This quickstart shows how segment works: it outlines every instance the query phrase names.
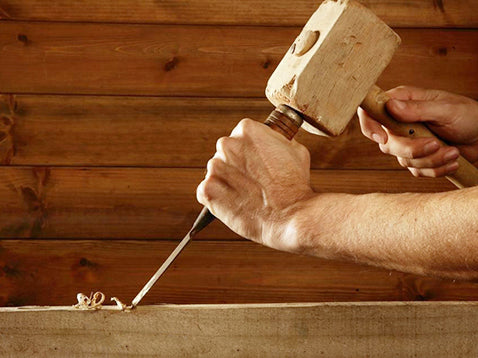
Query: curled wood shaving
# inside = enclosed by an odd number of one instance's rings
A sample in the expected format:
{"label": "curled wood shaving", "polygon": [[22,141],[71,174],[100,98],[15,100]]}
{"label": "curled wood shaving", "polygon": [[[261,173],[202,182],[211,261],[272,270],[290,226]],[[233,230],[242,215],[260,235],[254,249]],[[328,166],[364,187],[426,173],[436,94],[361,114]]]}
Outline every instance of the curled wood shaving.
{"label": "curled wood shaving", "polygon": [[126,304],[122,303],[118,298],[114,297],[113,298],[112,296],[111,301],[114,301],[120,310],[124,311],[128,308]]}
{"label": "curled wood shaving", "polygon": [[75,308],[86,309],[101,309],[103,303],[105,299],[105,295],[101,292],[97,291],[99,292],[93,293],[95,294],[91,293],[89,297],[85,295],[82,293],[78,293],[77,296],[78,303],[74,306]]}
{"label": "curled wood shaving", "polygon": [[[102,292],[98,292],[94,293],[94,295],[92,291],[89,297],[82,293],[78,293],[77,296],[78,303],[72,306],[79,309],[88,310],[99,310],[104,306],[102,305],[105,300],[105,296]],[[132,307],[127,305],[123,303],[116,297],[112,297],[111,300],[115,302],[118,309],[122,311],[129,311]]]}

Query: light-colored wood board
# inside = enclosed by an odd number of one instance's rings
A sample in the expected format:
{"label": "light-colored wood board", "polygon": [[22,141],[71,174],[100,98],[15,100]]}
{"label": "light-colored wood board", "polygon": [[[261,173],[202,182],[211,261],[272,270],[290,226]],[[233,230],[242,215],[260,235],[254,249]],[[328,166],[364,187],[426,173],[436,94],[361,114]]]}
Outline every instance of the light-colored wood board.
{"label": "light-colored wood board", "polygon": [[[204,177],[204,169],[115,168],[11,167],[0,167],[0,198],[2,205],[0,216],[0,238],[36,237],[47,238],[182,238],[189,229],[201,208],[196,199],[196,187]],[[313,170],[311,176],[311,184],[317,191],[328,192],[365,193],[370,192],[433,192],[455,189],[444,179],[415,179],[406,171],[351,171]],[[233,238],[237,236],[217,221],[201,235],[206,238]]]}
{"label": "light-colored wood board", "polygon": [[[176,303],[225,303],[350,301],[459,300],[476,300],[478,296],[478,283],[460,282],[423,277],[351,263],[331,261],[279,252],[248,241],[207,241],[193,240],[145,297],[141,304]],[[0,306],[45,305],[67,305],[76,303],[76,295],[80,292],[88,295],[99,290],[109,297],[115,296],[125,303],[129,303],[176,246],[177,241],[145,240],[91,240],[2,240],[0,246]]]}
{"label": "light-colored wood board", "polygon": [[[215,142],[222,136],[227,136],[240,119],[248,117],[263,121],[274,107],[265,99],[181,98],[85,96],[4,95],[0,104],[0,115],[5,123],[0,122],[0,160],[2,164],[23,165],[119,166],[182,167],[204,167],[215,151]],[[358,122],[355,118],[344,134],[335,138],[316,136],[301,130],[296,139],[308,147],[311,152],[311,168],[388,169],[400,169],[394,157],[382,154],[376,145],[361,134]]]}
{"label": "light-colored wood board", "polygon": [[107,355],[117,356],[168,357],[290,357],[294,356],[307,357],[474,357],[478,354],[476,342],[478,338],[478,308],[476,303],[362,303],[341,304],[255,305],[148,306],[126,313],[103,310],[94,313],[68,310],[64,308],[0,310],[0,353],[11,356],[20,354],[24,357],[43,355],[51,357],[99,357]]}
{"label": "light-colored wood board", "polygon": [[[70,21],[95,22],[161,23],[174,24],[220,24],[302,26],[319,5],[321,1],[297,0],[293,2],[282,0],[267,2],[260,0],[195,0],[184,2],[169,0],[156,1],[146,0],[139,2],[128,0],[118,0],[114,2],[88,0],[80,2],[66,2],[59,0],[46,2],[39,0],[1,0],[0,5],[0,18],[11,20]],[[361,0],[360,2],[368,7],[391,26],[404,27],[478,27],[478,3],[473,0],[438,1],[422,0],[393,1],[385,0]]]}
{"label": "light-colored wood board", "polygon": [[[139,25],[19,22],[0,22],[0,93],[98,94],[137,95],[247,97],[263,97],[267,80],[301,29],[280,27],[209,26]],[[478,65],[476,60],[478,51],[478,31],[467,30],[415,29],[398,30],[403,42],[389,67],[380,78],[379,83],[384,89],[405,83],[420,86],[443,88],[478,98]]]}

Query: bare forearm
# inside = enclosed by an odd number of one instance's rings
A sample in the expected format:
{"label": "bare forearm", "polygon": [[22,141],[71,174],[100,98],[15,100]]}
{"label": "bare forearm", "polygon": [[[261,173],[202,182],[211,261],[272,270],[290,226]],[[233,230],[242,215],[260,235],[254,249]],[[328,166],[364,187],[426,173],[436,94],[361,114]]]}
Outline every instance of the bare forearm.
{"label": "bare forearm", "polygon": [[336,194],[316,194],[307,201],[299,203],[285,226],[280,229],[287,235],[296,236],[292,240],[296,245],[296,251],[329,259],[344,259],[413,273],[467,279],[478,279],[478,187],[444,193],[424,194],[409,193],[403,194],[376,194],[358,195]]}
{"label": "bare forearm", "polygon": [[[468,279],[478,279],[478,187],[444,193],[426,194],[376,194],[358,195],[314,193],[310,187],[310,157],[307,149],[295,141],[289,141],[269,128],[252,120],[244,119],[236,126],[230,137],[223,137],[217,144],[217,153],[208,163],[207,175],[197,189],[198,201],[209,208],[213,214],[239,235],[279,250],[303,253],[331,259],[345,259],[414,273]],[[466,117],[476,118],[472,110]]]}

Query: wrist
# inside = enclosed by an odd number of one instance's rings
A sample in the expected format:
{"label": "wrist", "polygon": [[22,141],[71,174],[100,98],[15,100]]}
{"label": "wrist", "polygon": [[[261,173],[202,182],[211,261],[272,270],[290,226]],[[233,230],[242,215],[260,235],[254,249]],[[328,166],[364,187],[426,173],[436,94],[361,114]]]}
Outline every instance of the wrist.
{"label": "wrist", "polygon": [[262,244],[278,250],[294,253],[303,253],[305,249],[305,244],[306,240],[304,235],[306,231],[304,225],[305,222],[304,217],[308,213],[311,202],[316,200],[319,195],[322,195],[311,190],[302,197],[287,207],[275,211],[263,225],[262,238]]}
{"label": "wrist", "polygon": [[275,241],[280,243],[281,247],[273,247],[281,250],[301,254],[311,255],[328,259],[343,259],[349,257],[348,248],[342,246],[342,238],[352,236],[351,220],[353,222],[352,214],[360,204],[359,195],[335,193],[320,193],[312,192],[309,196],[295,203],[282,212],[281,217],[273,227],[272,234]]}

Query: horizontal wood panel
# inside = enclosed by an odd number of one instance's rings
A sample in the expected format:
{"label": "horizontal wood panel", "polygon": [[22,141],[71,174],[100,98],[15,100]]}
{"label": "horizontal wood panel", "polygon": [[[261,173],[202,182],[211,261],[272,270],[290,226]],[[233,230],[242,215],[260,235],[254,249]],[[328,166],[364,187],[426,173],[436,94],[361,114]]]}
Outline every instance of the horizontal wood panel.
{"label": "horizontal wood panel", "polygon": [[[114,2],[90,0],[78,2],[68,2],[57,0],[46,2],[39,0],[3,0],[0,4],[0,18],[14,20],[71,21],[102,22],[120,22],[186,24],[237,24],[302,26],[317,8],[321,1],[297,0],[293,2],[282,0],[267,2],[259,0],[195,0],[184,2],[169,0],[156,1],[152,0],[140,1],[118,0]],[[360,2],[368,7],[391,26],[422,27],[439,27],[443,26],[464,27],[478,27],[478,3],[473,0],[438,1],[422,0],[393,1],[385,0],[363,0]]]}
{"label": "horizontal wood panel", "polygon": [[[478,296],[478,284],[433,279],[349,263],[342,263],[280,252],[249,242],[209,242],[194,241],[181,254],[172,266],[145,297],[141,304],[172,303],[242,303],[267,302],[370,301],[419,300],[476,300]],[[109,297],[114,296],[128,304],[177,244],[170,241],[56,241],[8,240],[0,242],[0,306],[43,305],[67,305],[76,303],[76,293],[81,292],[89,295],[91,291],[99,290]]]}
{"label": "horizontal wood panel", "polygon": [[[207,161],[215,151],[215,143],[219,137],[228,135],[241,118],[250,117],[260,120],[265,119],[273,108],[266,99],[174,98],[137,97],[16,95],[3,97],[0,114],[4,121],[0,123],[0,163],[19,165],[124,166],[185,167],[205,167]],[[396,169],[400,168],[395,159],[380,152],[377,145],[364,137],[360,132],[358,122],[355,118],[344,134],[336,138],[329,138],[313,135],[302,130],[296,139],[311,150],[312,168]]]}
{"label": "horizontal wood panel", "polygon": [[[270,27],[139,25],[7,22],[0,22],[0,92],[15,93],[154,95],[171,96],[263,97],[265,85],[272,72],[301,28]],[[478,98],[478,46],[478,31],[463,30],[404,29],[398,31],[404,41],[389,67],[380,78],[379,84],[386,88],[404,84],[446,89]]]}
{"label": "horizontal wood panel", "polygon": [[[2,203],[2,209],[0,213],[0,238],[38,237],[49,238],[182,238],[189,229],[200,210],[200,205],[196,202],[195,189],[204,176],[204,169],[113,168],[84,168],[0,167],[0,199]],[[454,189],[453,185],[442,179],[415,179],[407,171],[349,171],[313,170],[311,177],[312,186],[317,190],[325,192],[346,192],[351,193],[382,192],[430,192]],[[199,235],[204,238],[233,238],[238,237],[220,223],[215,223]]]}

